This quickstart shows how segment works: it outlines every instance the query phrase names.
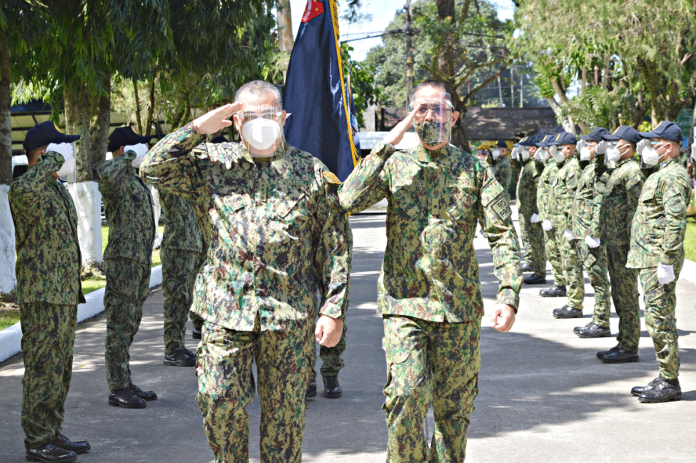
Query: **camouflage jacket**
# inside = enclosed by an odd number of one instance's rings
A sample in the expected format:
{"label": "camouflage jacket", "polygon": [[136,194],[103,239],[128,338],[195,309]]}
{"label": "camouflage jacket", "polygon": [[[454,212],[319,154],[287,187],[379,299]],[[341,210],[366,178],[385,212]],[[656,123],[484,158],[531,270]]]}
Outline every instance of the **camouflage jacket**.
{"label": "camouflage jacket", "polygon": [[508,196],[499,183],[491,177],[491,171],[470,154],[449,145],[437,151],[429,152],[420,147],[395,152],[390,145],[378,143],[368,157],[363,159],[339,189],[339,201],[348,212],[359,212],[386,197],[388,201],[387,220],[387,246],[378,283],[378,305],[382,314],[394,314],[438,322],[459,322],[478,319],[484,314],[478,264],[473,242],[477,221],[481,222],[493,251],[495,273],[499,281],[498,302],[518,307],[521,278],[518,240],[512,224]]}
{"label": "camouflage jacket", "polygon": [[600,184],[597,189],[597,195],[595,199],[593,219],[590,231],[591,236],[600,238],[602,246],[625,246],[630,244],[631,227],[645,180],[638,163],[633,159],[618,161],[617,167],[611,172],[606,185]]}
{"label": "camouflage jacket", "polygon": [[233,330],[252,331],[258,317],[261,330],[282,330],[312,322],[317,314],[317,291],[321,296],[321,314],[336,318],[344,318],[348,303],[349,279],[351,264],[352,236],[346,214],[330,199],[328,191],[339,182],[325,165],[311,155],[283,143],[271,157],[254,159],[241,143],[201,144],[203,137],[189,124],[163,138],[147,155],[141,167],[141,176],[160,190],[178,195],[190,201],[202,232],[207,259],[197,278],[194,296],[194,308],[203,319]]}
{"label": "camouflage jacket", "polygon": [[497,160],[493,160],[493,167],[494,175],[496,179],[503,187],[503,189],[507,192],[510,185],[512,179],[513,173],[512,167],[510,161],[510,157],[506,155],[501,157]]}
{"label": "camouflage jacket", "polygon": [[539,214],[537,202],[537,194],[539,182],[542,173],[543,165],[532,158],[522,165],[516,191],[516,195],[519,213],[529,220],[534,213]]}
{"label": "camouflage jacket", "polygon": [[52,176],[62,166],[64,159],[61,154],[50,151],[40,157],[36,165],[12,183],[9,192],[9,201],[15,229],[16,251],[17,300],[19,304],[38,302],[57,304],[76,305],[85,300],[81,290],[81,257],[77,229],[77,214],[72,198],[67,189]]}
{"label": "camouflage jacket", "polygon": [[549,207],[554,229],[562,234],[566,230],[572,230],[572,213],[573,201],[581,173],[578,159],[574,156],[562,162],[551,184],[551,188],[552,192],[549,201]]}
{"label": "camouflage jacket", "polygon": [[683,262],[685,253],[683,244],[686,230],[686,209],[691,197],[691,185],[685,169],[675,158],[660,163],[660,170],[648,177],[642,190],[635,216],[632,223],[630,249],[627,265],[628,268],[646,268],[655,267],[660,263],[667,265],[679,265]]}
{"label": "camouflage jacket", "polygon": [[105,213],[109,227],[108,241],[104,255],[104,259],[110,259],[120,257],[147,264],[151,263],[153,245],[155,234],[154,214],[151,194],[149,189],[131,165],[136,156],[134,151],[127,151],[118,157],[99,166],[97,170],[99,189],[102,195],[105,208]]}
{"label": "camouflage jacket", "polygon": [[162,246],[168,249],[174,249],[203,253],[203,237],[191,204],[188,200],[166,191],[161,191],[159,194],[161,206],[164,213],[165,223]]}
{"label": "camouflage jacket", "polygon": [[605,165],[602,159],[595,158],[582,170],[575,193],[572,204],[572,230],[575,240],[583,240],[587,236],[598,237],[600,236],[591,234],[593,220],[595,212],[595,202],[606,189],[610,174]]}
{"label": "camouflage jacket", "polygon": [[549,160],[543,169],[538,181],[537,198],[537,204],[541,221],[547,219],[551,220],[553,218],[551,209],[552,193],[553,193],[551,185],[559,169],[559,164],[552,160]]}

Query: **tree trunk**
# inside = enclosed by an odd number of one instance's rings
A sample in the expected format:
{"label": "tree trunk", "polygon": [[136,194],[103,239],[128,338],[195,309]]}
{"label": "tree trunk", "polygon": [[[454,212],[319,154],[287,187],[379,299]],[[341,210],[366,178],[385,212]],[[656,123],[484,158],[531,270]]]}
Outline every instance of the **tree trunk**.
{"label": "tree trunk", "polygon": [[15,265],[15,233],[8,197],[9,188],[12,178],[12,151],[11,128],[11,110],[10,58],[8,46],[4,42],[0,46],[0,296],[10,294],[16,288]]}
{"label": "tree trunk", "polygon": [[137,80],[135,77],[133,80],[133,85],[135,101],[136,121],[138,129],[138,133],[141,134],[143,133],[142,122],[141,114],[140,101],[138,90]]}
{"label": "tree trunk", "polygon": [[156,65],[153,71],[152,79],[150,87],[149,102],[147,122],[145,133],[146,136],[150,136],[152,128],[154,115],[155,101],[155,85],[157,73],[157,67]]}
{"label": "tree trunk", "polygon": [[277,4],[278,24],[278,43],[280,51],[285,52],[291,52],[294,46],[292,26],[292,18],[290,4],[290,0],[278,0]]}

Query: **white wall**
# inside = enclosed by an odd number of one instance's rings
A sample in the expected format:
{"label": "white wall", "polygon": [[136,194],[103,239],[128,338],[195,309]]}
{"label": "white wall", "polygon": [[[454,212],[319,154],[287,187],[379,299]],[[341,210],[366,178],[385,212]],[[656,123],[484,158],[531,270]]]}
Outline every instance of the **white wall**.
{"label": "white wall", "polygon": [[0,294],[6,294],[12,291],[16,287],[15,266],[15,232],[8,199],[9,185],[0,185]]}
{"label": "white wall", "polygon": [[74,201],[78,217],[78,236],[83,263],[95,263],[100,266],[103,261],[101,231],[101,194],[98,189],[98,183],[93,181],[68,184],[68,189]]}

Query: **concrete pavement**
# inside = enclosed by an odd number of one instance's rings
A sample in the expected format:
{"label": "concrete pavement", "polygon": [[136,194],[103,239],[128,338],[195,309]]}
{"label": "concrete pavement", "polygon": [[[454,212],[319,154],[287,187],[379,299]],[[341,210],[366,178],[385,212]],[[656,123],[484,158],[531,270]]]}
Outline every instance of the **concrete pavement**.
{"label": "concrete pavement", "polygon": [[[655,405],[640,404],[629,392],[633,385],[644,385],[658,374],[651,341],[643,325],[640,348],[641,362],[624,365],[605,365],[595,358],[595,352],[614,346],[615,338],[578,339],[571,328],[589,323],[593,301],[592,290],[588,283],[584,319],[554,320],[550,310],[563,304],[563,300],[538,297],[538,286],[523,287],[519,315],[511,333],[497,333],[490,327],[489,314],[483,320],[480,389],[470,427],[467,462],[564,462],[696,462],[696,335],[695,284],[679,281],[677,314],[680,338],[682,401]],[[143,410],[126,410],[108,406],[103,354],[105,319],[103,315],[78,325],[72,386],[66,404],[65,434],[74,439],[89,439],[93,452],[79,457],[80,462],[208,462],[212,460],[195,402],[196,382],[191,368],[163,367],[161,291],[155,289],[148,298],[142,324],[131,351],[134,382],[145,389],[154,389],[161,397]],[[355,244],[345,370],[340,374],[345,396],[335,401],[319,397],[309,402],[303,448],[304,462],[381,462],[385,461],[386,431],[381,405],[385,370],[381,319],[376,313],[376,283],[386,242],[383,214],[352,217]],[[20,424],[22,361],[20,354],[0,364],[0,462],[23,462],[23,436]],[[487,314],[492,309],[497,288],[489,247],[484,239],[476,238]],[[260,411],[257,398],[249,408],[251,433],[250,446],[252,461],[258,461],[258,428]],[[612,313],[612,331],[615,336],[619,319]],[[433,432],[432,414],[427,419],[428,432]]]}

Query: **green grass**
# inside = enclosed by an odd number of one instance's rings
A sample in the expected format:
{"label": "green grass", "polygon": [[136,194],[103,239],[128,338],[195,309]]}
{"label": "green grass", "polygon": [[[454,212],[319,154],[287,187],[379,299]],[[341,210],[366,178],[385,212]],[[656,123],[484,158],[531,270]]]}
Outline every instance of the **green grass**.
{"label": "green grass", "polygon": [[[82,290],[85,295],[95,291],[104,287],[106,283],[104,276],[96,275],[91,277],[87,278],[82,281]],[[9,310],[0,312],[0,330],[7,328],[19,322],[19,310]],[[104,251],[108,242],[108,226],[102,226],[101,232],[102,236],[102,250]],[[160,250],[153,250],[152,259],[152,268],[161,264],[160,257]],[[159,226],[159,234],[163,233],[164,226]]]}
{"label": "green grass", "polygon": [[687,228],[685,238],[685,243],[684,243],[686,258],[692,261],[696,261],[696,219],[692,217],[692,218],[687,219]]}

